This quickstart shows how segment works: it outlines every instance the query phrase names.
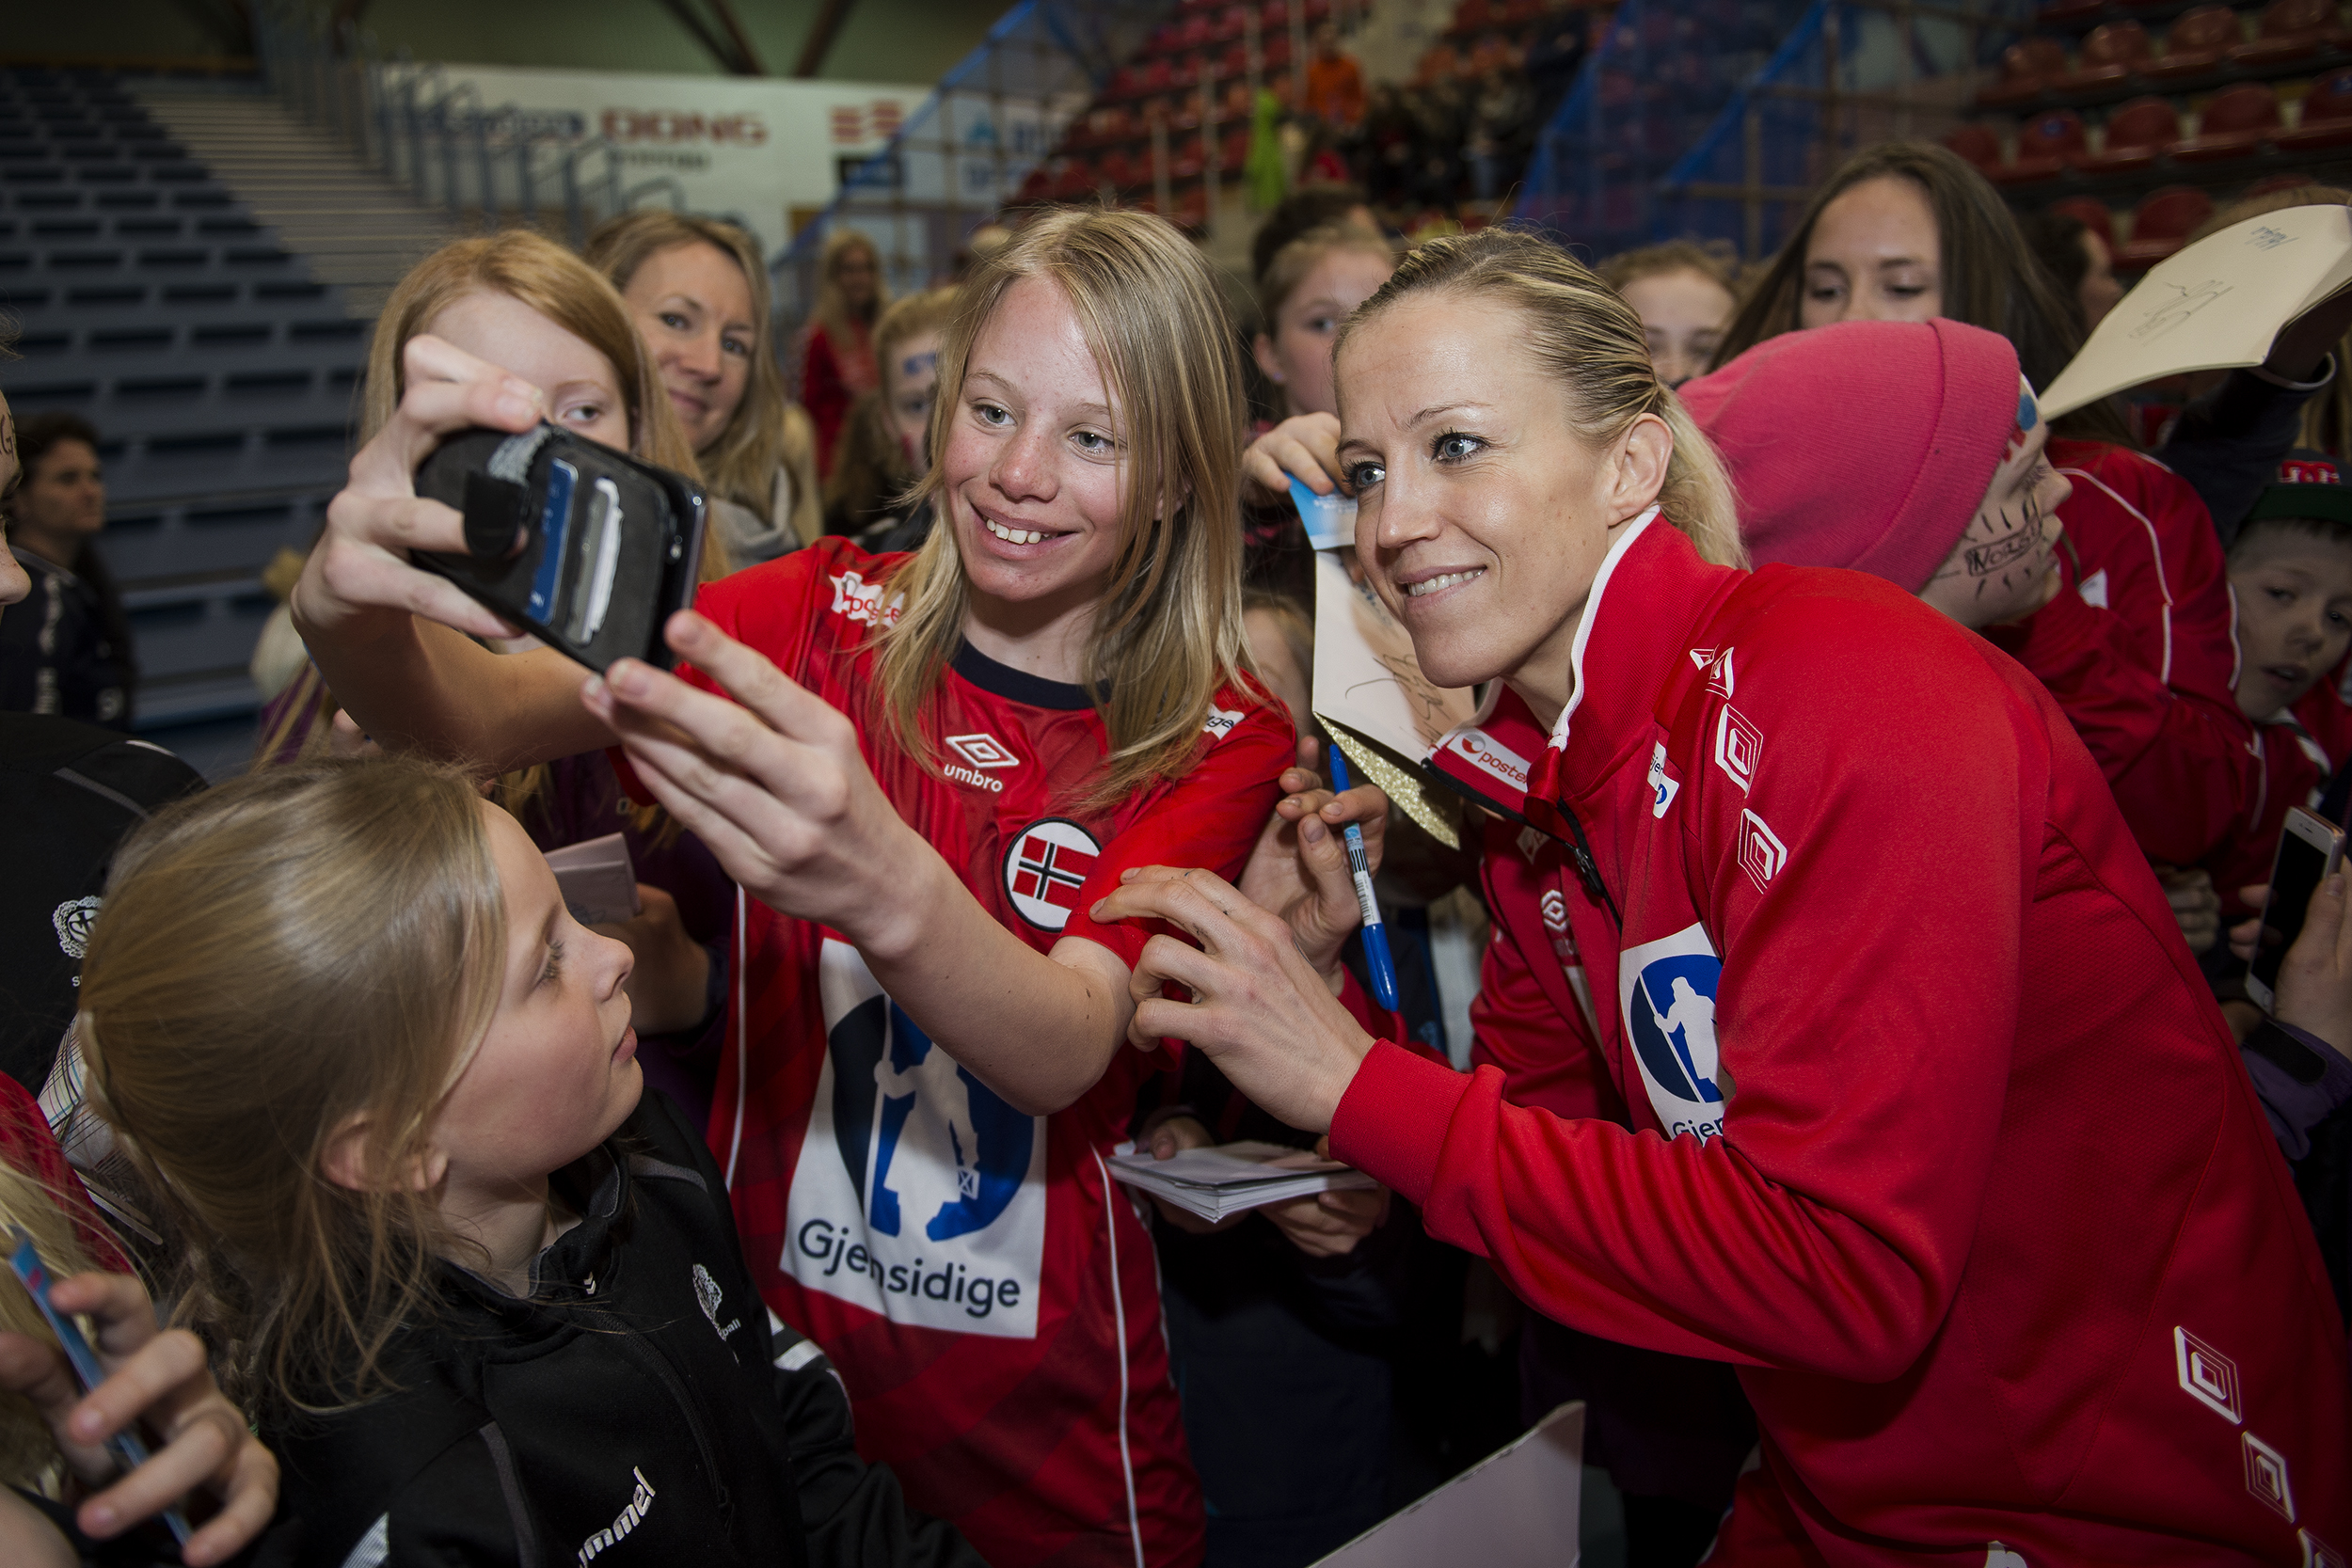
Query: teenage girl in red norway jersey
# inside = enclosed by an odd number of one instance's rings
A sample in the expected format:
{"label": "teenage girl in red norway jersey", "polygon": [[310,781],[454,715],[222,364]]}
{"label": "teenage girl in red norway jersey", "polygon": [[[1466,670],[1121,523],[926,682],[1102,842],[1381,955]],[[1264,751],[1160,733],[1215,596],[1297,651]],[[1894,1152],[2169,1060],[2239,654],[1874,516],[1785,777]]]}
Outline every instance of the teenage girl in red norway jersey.
{"label": "teenage girl in red norway jersey", "polygon": [[686,680],[627,662],[589,684],[559,655],[489,656],[459,633],[498,629],[479,607],[404,562],[402,547],[460,547],[456,515],[413,496],[408,474],[442,434],[474,423],[521,430],[537,415],[528,388],[428,338],[409,344],[400,414],[359,456],[296,596],[297,620],[337,694],[377,739],[472,756],[498,769],[623,740],[639,779],[715,850],[752,898],[713,1138],[771,1305],[824,1346],[855,1398],[862,1446],[997,1563],[1197,1561],[1201,1520],[1160,1335],[1148,1234],[1108,1182],[1101,1157],[1123,1132],[1138,1072],[1119,1049],[1133,1011],[1127,980],[1143,935],[1082,914],[1128,867],[1179,857],[1237,873],[1276,800],[1292,728],[1245,674],[1234,511],[1243,405],[1230,327],[1205,261],[1168,225],[1131,214],[1071,214],[1041,221],[971,280],[945,353],[927,490],[947,523],[913,557],[875,557],[832,543],[726,579],[670,628]]}

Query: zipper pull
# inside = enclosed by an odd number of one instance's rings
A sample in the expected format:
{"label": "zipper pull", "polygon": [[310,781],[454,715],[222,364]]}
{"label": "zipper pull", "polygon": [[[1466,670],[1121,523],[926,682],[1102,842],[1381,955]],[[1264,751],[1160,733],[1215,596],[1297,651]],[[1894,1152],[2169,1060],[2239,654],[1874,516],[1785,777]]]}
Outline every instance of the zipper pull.
{"label": "zipper pull", "polygon": [[1606,897],[1595,861],[1586,847],[1581,843],[1571,846],[1571,852],[1580,880],[1588,895],[1597,903],[1603,902]]}

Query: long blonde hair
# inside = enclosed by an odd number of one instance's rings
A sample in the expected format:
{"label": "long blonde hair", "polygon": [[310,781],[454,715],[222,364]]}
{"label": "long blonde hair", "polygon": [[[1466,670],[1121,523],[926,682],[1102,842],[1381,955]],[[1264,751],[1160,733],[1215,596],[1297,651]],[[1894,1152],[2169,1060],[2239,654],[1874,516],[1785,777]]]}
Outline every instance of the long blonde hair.
{"label": "long blonde hair", "polygon": [[[65,1278],[93,1266],[67,1206],[69,1200],[34,1175],[0,1159],[0,1226],[15,1225],[29,1233],[53,1277]],[[28,1398],[12,1390],[0,1390],[0,1483],[34,1487],[59,1457],[49,1423]],[[57,1342],[26,1291],[11,1275],[0,1270],[0,1331],[20,1333],[53,1346]]]}
{"label": "long blonde hair", "polygon": [[[406,757],[305,762],[241,778],[158,812],[119,851],[85,958],[77,1025],[91,1101],[142,1175],[176,1243],[178,1316],[210,1342],[232,1396],[250,1408],[334,1408],[389,1387],[383,1354],[399,1326],[431,1310],[433,1257],[451,1248],[432,1196],[400,1177],[420,1158],[453,1069],[486,1029],[497,1004],[505,938],[502,896],[478,796],[459,770]],[[384,1179],[353,1191],[322,1172],[330,1141],[356,1117],[366,1117],[365,1168]]]}
{"label": "long blonde hair", "polygon": [[604,224],[591,236],[583,255],[624,295],[637,270],[650,258],[668,249],[707,244],[730,259],[741,272],[751,295],[753,320],[753,350],[743,398],[713,444],[698,456],[713,493],[781,526],[789,519],[768,517],[773,502],[775,472],[785,463],[785,413],[787,398],[772,335],[770,282],[755,240],[734,224],[654,208],[627,213]]}
{"label": "long blonde hair", "polygon": [[1673,451],[1658,500],[1662,515],[1692,540],[1703,558],[1716,564],[1746,566],[1731,480],[1719,456],[1674,393],[1655,374],[1641,321],[1628,303],[1595,272],[1540,237],[1502,228],[1431,240],[1411,252],[1390,280],[1343,325],[1334,349],[1335,357],[1353,333],[1393,303],[1413,293],[1444,291],[1496,301],[1519,313],[1526,349],[1566,393],[1572,429],[1595,446],[1613,442],[1645,413],[1658,416],[1672,433]]}
{"label": "long blonde hair", "polygon": [[828,236],[820,252],[818,291],[810,318],[835,340],[851,325],[852,316],[836,277],[840,260],[851,249],[864,249],[872,261],[875,277],[874,295],[869,308],[855,324],[870,328],[891,303],[879,249],[874,241],[861,230],[844,225]]}
{"label": "long blonde hair", "polygon": [[892,578],[890,593],[905,595],[900,618],[882,634],[877,696],[903,747],[934,767],[922,715],[962,639],[970,596],[946,489],[945,458],[975,343],[1013,285],[1031,278],[1053,284],[1069,301],[1113,400],[1126,453],[1119,549],[1083,655],[1081,682],[1095,697],[1111,746],[1095,800],[1113,800],[1187,768],[1219,686],[1239,682],[1247,666],[1240,575],[1239,465],[1247,412],[1231,320],[1209,263],[1164,219],[1130,212],[1064,211],[1038,220],[967,277],[940,356],[938,393],[930,423],[930,470],[913,497],[937,506],[941,524]]}

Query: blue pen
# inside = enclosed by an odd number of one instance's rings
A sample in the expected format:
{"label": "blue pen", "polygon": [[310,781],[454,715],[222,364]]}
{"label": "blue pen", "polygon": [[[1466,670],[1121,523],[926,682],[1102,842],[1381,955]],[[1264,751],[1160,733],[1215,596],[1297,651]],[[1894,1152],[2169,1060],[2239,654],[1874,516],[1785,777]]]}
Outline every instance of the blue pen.
{"label": "blue pen", "polygon": [[[1351,821],[1343,832],[1361,916],[1363,942],[1371,972],[1375,1001],[1384,1008],[1394,1012],[1399,1006],[1398,984],[1392,958],[1375,895],[1372,875],[1360,828]],[[1328,746],[1332,781],[1337,791],[1344,792],[1351,787],[1347,767],[1340,747],[1335,741]]]}

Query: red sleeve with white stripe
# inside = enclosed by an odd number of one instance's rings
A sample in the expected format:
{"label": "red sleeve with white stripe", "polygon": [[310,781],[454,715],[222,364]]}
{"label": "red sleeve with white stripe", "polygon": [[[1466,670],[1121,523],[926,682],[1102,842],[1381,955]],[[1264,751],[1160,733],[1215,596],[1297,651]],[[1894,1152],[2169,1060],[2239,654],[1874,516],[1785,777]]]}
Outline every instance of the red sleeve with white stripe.
{"label": "red sleeve with white stripe", "polygon": [[2019,625],[1986,628],[1986,636],[2026,666],[2049,689],[2101,768],[2137,843],[2153,861],[2178,865],[2195,864],[2229,835],[2260,784],[2250,726],[2236,708],[2234,610],[2219,545],[2203,504],[2185,483],[2152,460],[2116,449],[2054,442],[2074,492],[2059,514],[2067,531],[2066,583],[2051,605]]}

